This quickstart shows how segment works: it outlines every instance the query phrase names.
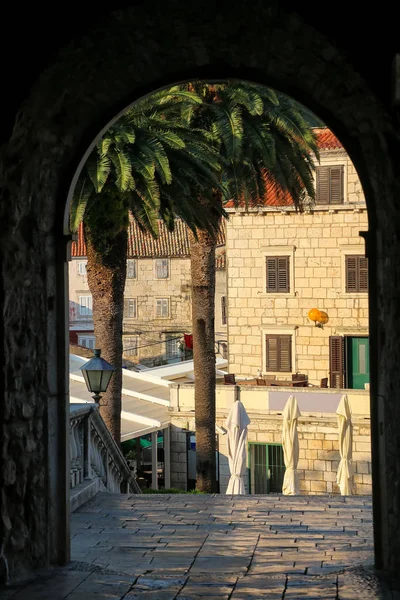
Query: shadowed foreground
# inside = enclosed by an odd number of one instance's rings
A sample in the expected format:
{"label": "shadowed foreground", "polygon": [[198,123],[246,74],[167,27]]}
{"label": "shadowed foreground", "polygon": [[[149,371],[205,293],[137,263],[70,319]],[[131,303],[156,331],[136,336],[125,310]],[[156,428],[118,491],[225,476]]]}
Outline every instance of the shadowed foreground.
{"label": "shadowed foreground", "polygon": [[72,561],[68,566],[41,573],[35,581],[23,587],[0,590],[0,598],[40,600],[133,600],[137,598],[160,600],[213,598],[238,600],[262,598],[287,599],[317,598],[346,600],[385,598],[398,598],[394,585],[373,573],[372,502],[371,497],[305,496],[300,497],[268,496],[172,495],[118,495],[102,493],[72,514]]}

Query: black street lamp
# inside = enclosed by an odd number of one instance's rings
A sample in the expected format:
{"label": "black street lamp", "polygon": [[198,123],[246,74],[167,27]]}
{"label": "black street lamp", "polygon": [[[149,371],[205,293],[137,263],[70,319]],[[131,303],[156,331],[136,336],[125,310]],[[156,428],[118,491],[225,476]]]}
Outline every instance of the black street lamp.
{"label": "black street lamp", "polygon": [[94,357],[82,366],[81,369],[83,375],[89,392],[91,392],[96,403],[99,403],[101,398],[101,394],[106,392],[112,376],[115,371],[114,367],[101,357],[101,349],[94,349]]}

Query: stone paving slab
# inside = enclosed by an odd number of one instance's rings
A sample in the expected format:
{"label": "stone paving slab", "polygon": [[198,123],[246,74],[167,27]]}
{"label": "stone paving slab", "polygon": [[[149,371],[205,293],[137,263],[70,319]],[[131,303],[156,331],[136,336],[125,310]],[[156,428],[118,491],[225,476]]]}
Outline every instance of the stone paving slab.
{"label": "stone paving slab", "polygon": [[247,600],[265,598],[287,600],[300,599],[351,600],[400,599],[400,587],[373,572],[372,502],[370,497],[311,496],[287,497],[277,495],[263,496],[175,495],[121,495],[101,493],[73,513],[71,519],[71,534],[72,562],[68,566],[39,573],[35,581],[25,586],[0,589],[0,600],[198,600],[202,598],[224,600]]}

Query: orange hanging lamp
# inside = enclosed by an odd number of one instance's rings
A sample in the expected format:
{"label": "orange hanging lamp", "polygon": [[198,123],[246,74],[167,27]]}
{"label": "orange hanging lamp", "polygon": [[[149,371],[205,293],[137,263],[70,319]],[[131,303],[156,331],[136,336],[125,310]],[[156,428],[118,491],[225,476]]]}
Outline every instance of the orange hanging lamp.
{"label": "orange hanging lamp", "polygon": [[315,326],[318,327],[323,328],[324,325],[329,321],[329,317],[327,313],[316,308],[312,308],[308,313],[308,318],[315,323]]}

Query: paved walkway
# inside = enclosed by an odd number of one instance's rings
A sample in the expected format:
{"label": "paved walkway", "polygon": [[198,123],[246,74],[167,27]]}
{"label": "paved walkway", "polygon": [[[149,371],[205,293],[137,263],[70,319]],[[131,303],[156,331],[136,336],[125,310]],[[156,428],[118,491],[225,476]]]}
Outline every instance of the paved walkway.
{"label": "paved walkway", "polygon": [[102,493],[72,514],[72,561],[70,565],[44,573],[28,586],[0,591],[0,598],[18,600],[181,600],[210,600],[285,599],[364,600],[400,598],[400,592],[393,591],[394,586],[377,579],[371,567],[373,558],[371,499],[366,497],[310,496],[306,497],[260,496],[159,495],[125,496]]}

